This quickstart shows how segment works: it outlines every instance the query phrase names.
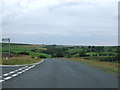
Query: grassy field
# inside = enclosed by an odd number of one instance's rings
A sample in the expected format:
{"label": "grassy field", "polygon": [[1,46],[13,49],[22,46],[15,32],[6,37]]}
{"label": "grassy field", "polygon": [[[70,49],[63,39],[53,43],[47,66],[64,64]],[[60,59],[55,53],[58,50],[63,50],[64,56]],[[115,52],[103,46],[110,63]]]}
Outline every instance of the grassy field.
{"label": "grassy field", "polygon": [[[117,72],[117,68],[113,67],[112,68],[112,64],[114,66],[118,61],[119,63],[119,58],[117,58],[118,50],[117,52],[118,47],[114,46],[75,46],[55,45],[37,45],[25,44],[21,44],[11,43],[11,49],[10,47],[11,55],[11,61],[9,63],[5,61],[5,57],[9,54],[7,54],[8,48],[8,44],[3,42],[2,47],[3,63],[1,64],[22,64],[23,61],[23,64],[31,63],[38,62],[33,59],[40,58],[58,58],[62,57],[67,58],[73,58],[78,61],[85,61],[83,62],[93,65],[97,65],[95,66],[106,68],[107,70],[109,69],[110,71]],[[23,60],[26,59],[25,61]],[[26,58],[27,57],[29,58]],[[17,63],[18,62],[20,63]]]}
{"label": "grassy field", "polygon": [[[29,53],[29,55],[33,57],[37,57],[41,55],[46,56],[44,57],[49,58],[52,56],[48,54],[35,52],[31,51],[32,50],[37,49],[41,50],[45,50],[47,48],[43,48],[43,45],[34,45],[20,44],[11,44],[11,48],[10,49],[11,53],[14,53],[19,54],[21,52],[25,52]],[[8,48],[7,46],[3,46],[2,48],[2,52],[3,54],[7,54]]]}
{"label": "grassy field", "polygon": [[[43,53],[31,51],[35,49],[41,50],[45,50],[47,49],[42,47],[45,45],[35,45],[25,44],[21,44],[11,43],[10,51],[11,53],[10,61],[6,61],[6,54],[8,57],[8,44],[4,43],[2,47],[2,55],[3,55],[1,59],[2,60],[0,60],[2,65],[19,65],[26,64],[30,64],[38,62],[40,62],[42,58],[38,57],[40,56],[44,56],[46,58],[50,58],[51,56],[51,55]],[[29,55],[19,54],[23,52],[27,52],[28,54]]]}
{"label": "grassy field", "polygon": [[30,56],[20,56],[18,57],[12,57],[11,56],[10,61],[6,61],[6,59],[4,57],[2,60],[2,65],[18,65],[31,64],[36,63],[41,61],[41,59],[37,58],[33,58]]}
{"label": "grassy field", "polygon": [[[96,52],[92,51],[94,52],[91,51],[86,53],[88,55],[92,56],[94,54],[108,54],[106,55],[111,54],[116,55],[118,53],[114,53],[118,50],[117,49],[116,47],[108,46],[104,46],[104,51],[102,52]],[[83,51],[92,50],[85,47],[87,46],[83,46],[86,48],[76,48],[68,49],[69,54],[70,53],[74,53]]]}
{"label": "grassy field", "polygon": [[120,76],[120,70],[118,69],[119,65],[119,63],[107,62],[97,61],[93,60],[89,60],[77,58],[69,58],[69,60],[72,60],[85,63],[86,64],[97,67],[97,68],[101,69],[110,73],[116,74],[116,75]]}

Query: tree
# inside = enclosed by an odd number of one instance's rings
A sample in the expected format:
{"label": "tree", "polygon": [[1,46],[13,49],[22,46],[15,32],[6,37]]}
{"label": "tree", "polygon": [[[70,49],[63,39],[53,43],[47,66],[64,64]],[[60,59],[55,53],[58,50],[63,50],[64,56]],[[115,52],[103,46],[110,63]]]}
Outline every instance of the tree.
{"label": "tree", "polygon": [[86,52],[84,50],[80,52],[79,53],[80,58],[81,57],[85,57],[86,56]]}

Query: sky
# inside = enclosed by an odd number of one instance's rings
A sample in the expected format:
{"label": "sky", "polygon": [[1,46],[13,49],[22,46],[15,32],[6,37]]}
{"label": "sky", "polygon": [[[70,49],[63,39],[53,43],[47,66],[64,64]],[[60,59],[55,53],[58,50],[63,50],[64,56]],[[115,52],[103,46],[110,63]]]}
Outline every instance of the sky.
{"label": "sky", "polygon": [[0,4],[2,8],[0,11],[0,21],[2,21],[0,25],[2,30],[2,38],[6,38],[9,37],[11,38],[11,42],[18,43],[42,44],[46,44],[73,45],[97,45],[102,46],[100,45],[114,46],[118,45],[118,4],[117,0],[2,0],[4,1],[0,1]]}

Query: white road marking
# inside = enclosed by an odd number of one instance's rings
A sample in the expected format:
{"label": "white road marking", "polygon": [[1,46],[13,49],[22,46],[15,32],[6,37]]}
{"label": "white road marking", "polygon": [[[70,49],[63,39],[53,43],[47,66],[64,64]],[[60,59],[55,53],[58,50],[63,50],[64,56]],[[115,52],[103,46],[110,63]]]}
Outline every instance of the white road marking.
{"label": "white road marking", "polygon": [[30,69],[36,66],[30,66],[32,67],[28,67],[27,69]]}
{"label": "white road marking", "polygon": [[8,74],[4,74],[3,76],[8,76],[10,74],[6,73]]}
{"label": "white road marking", "polygon": [[0,80],[0,84],[1,83],[5,80]]}
{"label": "white road marking", "polygon": [[16,71],[13,71],[9,72],[9,74],[11,74],[15,72]]}
{"label": "white road marking", "polygon": [[22,70],[22,68],[21,68],[17,70]]}
{"label": "white road marking", "polygon": [[33,67],[35,67],[35,65],[30,66]]}
{"label": "white road marking", "polygon": [[28,70],[32,68],[30,67],[26,69],[28,69]]}
{"label": "white road marking", "polygon": [[18,75],[19,74],[16,74],[12,75],[12,77],[14,77]]}
{"label": "white road marking", "polygon": [[27,67],[29,66],[24,66]]}
{"label": "white road marking", "polygon": [[[27,66],[21,68],[17,70],[12,71],[8,73],[4,74],[1,76],[0,77],[1,79],[3,76],[7,76],[11,74],[12,74],[14,75],[10,75],[12,76],[7,77],[2,80],[0,80],[0,83],[4,82],[4,81],[12,78],[28,70],[36,66],[38,64],[34,65],[33,65],[29,67]],[[14,74],[12,73],[15,73],[16,71],[17,73],[18,74]],[[17,71],[22,71],[20,72]],[[43,60],[42,61],[43,63]],[[27,67],[28,67],[28,68],[27,69]],[[26,69],[25,70],[25,68],[26,68]],[[23,69],[24,69],[24,70],[23,71]]]}
{"label": "white road marking", "polygon": [[[23,73],[24,72],[30,69],[30,68],[33,68],[35,65],[30,66],[30,67],[26,66],[19,69],[18,70],[15,70],[5,74],[3,74],[3,76],[8,76],[8,77],[5,78],[3,80],[0,80],[0,83],[4,82],[5,80],[8,80],[18,75]],[[0,76],[1,79],[2,79],[2,76]],[[13,74],[14,73],[17,72],[16,74]],[[21,71],[21,72],[18,72],[18,71]],[[11,75],[11,76],[8,76],[8,75]],[[12,73],[13,75],[11,75]],[[23,70],[23,69],[25,69]],[[28,68],[27,67],[28,67]],[[25,68],[26,68],[26,69]]]}
{"label": "white road marking", "polygon": [[4,78],[4,80],[7,80],[13,78],[11,77],[8,77]]}
{"label": "white road marking", "polygon": [[24,72],[19,72],[16,74],[20,74]]}
{"label": "white road marking", "polygon": [[25,69],[26,71],[30,69],[27,69],[29,68]]}
{"label": "white road marking", "polygon": [[26,67],[23,67],[17,70],[12,71],[3,75],[3,76],[7,76],[14,73],[23,69],[29,66],[24,66]]}
{"label": "white road marking", "polygon": [[20,72],[25,72],[27,70],[24,70]]}
{"label": "white road marking", "polygon": [[18,70],[13,71],[16,72],[20,70]]}

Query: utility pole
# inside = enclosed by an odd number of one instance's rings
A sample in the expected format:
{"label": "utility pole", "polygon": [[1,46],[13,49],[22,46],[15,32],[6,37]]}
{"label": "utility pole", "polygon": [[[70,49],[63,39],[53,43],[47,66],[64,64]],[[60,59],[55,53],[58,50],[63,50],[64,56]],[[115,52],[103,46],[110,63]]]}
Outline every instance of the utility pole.
{"label": "utility pole", "polygon": [[9,41],[8,51],[9,49],[8,54],[8,61],[10,61],[10,37],[8,41]]}

